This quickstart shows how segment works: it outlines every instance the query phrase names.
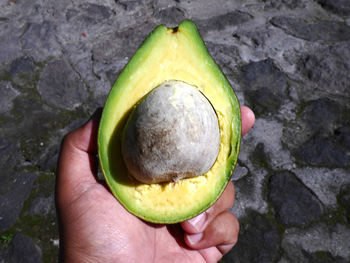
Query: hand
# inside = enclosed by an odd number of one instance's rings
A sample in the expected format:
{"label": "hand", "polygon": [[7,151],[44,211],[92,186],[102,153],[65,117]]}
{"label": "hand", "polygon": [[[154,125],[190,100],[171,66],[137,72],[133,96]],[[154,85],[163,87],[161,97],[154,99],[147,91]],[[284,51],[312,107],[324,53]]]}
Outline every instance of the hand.
{"label": "hand", "polygon": [[[64,139],[59,159],[56,189],[56,199],[59,216],[61,237],[60,242],[61,251],[60,256],[64,262],[179,262],[216,262],[233,247],[237,240],[239,228],[238,222],[235,216],[227,210],[234,204],[234,188],[231,181],[222,195],[214,205],[205,212],[190,220],[174,225],[158,225],[147,223],[127,212],[108,190],[106,186],[96,180],[97,147],[96,141],[99,118],[95,117],[78,129],[68,134]],[[248,108],[242,105],[242,132],[243,136],[253,126],[255,118],[253,112]]]}

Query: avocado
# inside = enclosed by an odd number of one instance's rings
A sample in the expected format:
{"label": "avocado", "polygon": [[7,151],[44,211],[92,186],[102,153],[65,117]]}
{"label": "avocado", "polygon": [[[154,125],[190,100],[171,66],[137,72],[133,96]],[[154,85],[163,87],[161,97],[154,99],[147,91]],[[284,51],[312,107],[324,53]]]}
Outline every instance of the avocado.
{"label": "avocado", "polygon": [[[98,151],[101,169],[112,193],[129,212],[149,222],[158,223],[176,223],[192,218],[209,208],[220,196],[228,183],[237,161],[241,135],[241,119],[239,103],[235,94],[227,79],[209,54],[203,41],[194,23],[185,19],[177,28],[171,28],[161,25],[154,29],[139,48],[120,74],[109,94],[101,118],[98,134]],[[207,122],[203,127],[190,123],[199,118],[203,118],[200,123]],[[152,135],[152,127],[162,127]],[[172,112],[172,107],[179,108],[179,112]],[[183,143],[181,139],[184,134],[188,134]],[[160,139],[164,134],[166,139]],[[184,151],[180,149],[189,146]],[[173,100],[176,96],[180,100]]]}

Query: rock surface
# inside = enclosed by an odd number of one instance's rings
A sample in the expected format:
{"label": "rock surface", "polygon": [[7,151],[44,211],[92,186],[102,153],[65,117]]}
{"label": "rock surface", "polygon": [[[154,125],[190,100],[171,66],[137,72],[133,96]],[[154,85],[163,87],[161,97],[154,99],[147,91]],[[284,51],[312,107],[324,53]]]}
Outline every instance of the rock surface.
{"label": "rock surface", "polygon": [[221,262],[350,262],[350,151],[350,2],[346,0],[292,0],[208,1],[132,0],[87,2],[79,0],[45,1],[0,1],[0,251],[0,262],[57,262],[59,238],[54,200],[56,162],[62,137],[69,131],[83,124],[97,108],[102,106],[115,79],[143,40],[156,25],[176,26],[185,18],[195,21],[210,52],[233,86],[241,103],[249,106],[255,111],[257,118],[254,128],[243,140],[237,168],[232,178],[236,186],[236,202],[232,209],[242,225],[238,245],[223,258]]}

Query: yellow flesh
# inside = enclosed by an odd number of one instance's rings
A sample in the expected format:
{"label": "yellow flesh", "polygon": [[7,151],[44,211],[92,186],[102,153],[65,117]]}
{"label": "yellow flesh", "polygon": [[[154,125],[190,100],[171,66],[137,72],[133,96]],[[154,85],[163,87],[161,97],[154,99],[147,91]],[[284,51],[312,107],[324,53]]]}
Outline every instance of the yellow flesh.
{"label": "yellow flesh", "polygon": [[[182,31],[175,33],[170,29],[164,27],[158,30],[157,42],[155,48],[145,47],[143,56],[135,57],[135,63],[125,70],[132,70],[132,72],[124,72],[123,78],[119,79],[115,85],[122,84],[123,88],[113,89],[106,104],[102,119],[109,119],[103,123],[103,133],[99,135],[99,143],[104,142],[100,147],[100,155],[104,155],[109,165],[107,169],[102,165],[103,173],[111,173],[106,175],[107,182],[114,194],[122,203],[127,204],[128,210],[149,221],[156,222],[184,220],[206,209],[215,200],[215,196],[222,192],[222,188],[226,185],[228,170],[233,168],[227,166],[226,160],[228,156],[237,155],[231,144],[233,129],[232,125],[234,116],[240,113],[233,112],[231,93],[227,94],[222,77],[217,75],[217,69],[213,69],[212,62],[196,45],[190,37],[191,32]],[[163,82],[170,80],[181,80],[198,88],[211,102],[218,116],[221,143],[217,160],[209,172],[199,177],[181,180],[175,183],[157,184],[148,185],[137,182],[128,175],[120,151],[120,139],[122,128],[130,111],[146,94]]]}

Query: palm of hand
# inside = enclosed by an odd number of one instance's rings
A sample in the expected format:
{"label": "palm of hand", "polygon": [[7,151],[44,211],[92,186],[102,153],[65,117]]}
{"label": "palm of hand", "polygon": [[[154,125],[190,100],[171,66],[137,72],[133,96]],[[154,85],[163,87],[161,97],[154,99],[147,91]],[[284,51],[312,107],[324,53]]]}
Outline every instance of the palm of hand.
{"label": "palm of hand", "polygon": [[[77,196],[75,200],[70,206],[66,208],[72,223],[68,225],[65,231],[70,232],[76,232],[74,239],[69,241],[78,244],[74,247],[75,253],[86,248],[91,248],[91,255],[86,255],[94,261],[97,259],[103,262],[110,262],[112,258],[116,261],[124,258],[126,262],[176,262],[176,258],[183,262],[205,262],[200,250],[192,250],[187,247],[183,241],[183,231],[179,225],[174,225],[166,226],[149,224],[128,213],[115,199],[108,191],[105,187],[99,184],[96,184],[89,187],[81,196]],[[76,229],[81,229],[77,233]]]}

